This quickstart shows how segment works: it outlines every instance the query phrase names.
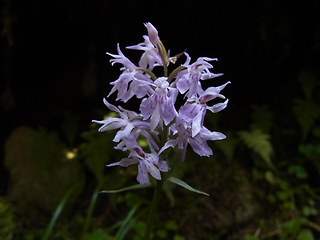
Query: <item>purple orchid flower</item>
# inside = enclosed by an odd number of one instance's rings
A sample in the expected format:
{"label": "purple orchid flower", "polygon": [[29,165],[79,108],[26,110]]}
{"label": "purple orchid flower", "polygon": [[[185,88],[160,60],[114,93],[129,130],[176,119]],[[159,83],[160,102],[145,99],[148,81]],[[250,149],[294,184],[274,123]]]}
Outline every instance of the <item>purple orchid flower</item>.
{"label": "purple orchid flower", "polygon": [[125,47],[128,49],[139,50],[143,50],[144,52],[141,57],[139,63],[139,67],[142,68],[151,70],[156,66],[160,66],[164,65],[162,63],[161,57],[158,52],[157,50],[151,42],[148,36],[143,36],[144,40],[145,40],[144,43],[139,43],[141,44]]}
{"label": "purple orchid flower", "polygon": [[205,80],[217,77],[223,75],[222,73],[216,74],[209,71],[213,66],[207,62],[210,61],[216,61],[219,59],[215,58],[202,57],[197,59],[197,61],[190,65],[189,64],[191,59],[187,53],[184,54],[187,56],[186,64],[181,65],[186,67],[186,69],[180,72],[177,76],[176,84],[177,88],[181,94],[187,93],[184,97],[191,98],[199,94],[199,95],[203,93],[203,90],[201,86],[200,80]]}
{"label": "purple orchid flower", "polygon": [[[110,117],[100,121],[94,120],[92,121],[103,125],[98,129],[101,132],[113,129],[118,129],[113,141],[118,143],[113,149],[124,151],[129,151],[129,156],[107,166],[121,166],[125,167],[138,163],[138,172],[137,179],[140,184],[150,184],[149,174],[157,180],[161,180],[161,172],[169,172],[169,167],[166,161],[162,161],[160,156],[167,148],[176,148],[182,150],[182,159],[185,159],[188,144],[200,156],[209,156],[214,154],[206,141],[220,140],[225,138],[225,134],[208,130],[204,125],[204,121],[207,110],[215,113],[224,109],[229,101],[220,93],[230,82],[217,87],[210,87],[205,90],[202,88],[201,81],[218,77],[224,74],[209,72],[214,67],[208,62],[217,60],[217,58],[200,57],[193,64],[189,55],[185,52],[186,59],[185,63],[177,67],[170,73],[168,66],[170,62],[175,64],[177,59],[183,53],[170,57],[159,37],[157,29],[149,22],[144,24],[148,32],[148,36],[143,36],[145,42],[127,47],[127,49],[142,50],[142,55],[137,66],[124,56],[117,43],[117,54],[106,53],[112,57],[110,61],[112,65],[117,63],[121,64],[121,73],[118,79],[109,84],[113,85],[108,97],[117,91],[116,100],[126,102],[134,96],[141,100],[139,108],[140,114],[113,105],[104,100],[105,105],[112,111],[117,112],[121,117]],[[146,153],[137,143],[137,139],[141,137],[147,140],[151,153]],[[177,112],[175,108],[176,101],[179,93],[185,101]],[[163,66],[163,77],[157,77],[153,70],[157,66]],[[164,130],[163,123],[169,128],[168,138],[163,140]],[[227,100],[209,106],[210,101],[218,98]]]}
{"label": "purple orchid flower", "polygon": [[114,142],[118,142],[122,139],[130,135],[134,129],[147,129],[150,127],[150,123],[146,122],[147,121],[142,121],[142,116],[133,111],[126,110],[119,106],[119,108],[109,103],[108,103],[106,99],[103,99],[103,101],[108,108],[112,111],[119,113],[119,114],[121,118],[108,117],[107,119],[99,121],[95,120],[91,121],[100,124],[104,124],[98,130],[99,132],[103,132],[109,130],[116,129],[120,129],[117,133],[113,140]]}
{"label": "purple orchid flower", "polygon": [[130,154],[129,154],[128,158],[124,158],[118,162],[112,163],[107,165],[107,167],[116,166],[120,166],[127,167],[133,164],[138,163],[138,170],[137,181],[141,184],[150,184],[150,180],[148,174],[149,172],[156,180],[161,180],[161,175],[160,171],[163,172],[168,172],[169,168],[166,161],[159,161],[159,157],[157,153],[145,153],[142,149],[136,142],[133,136],[129,136],[124,139],[125,145],[126,145],[126,149],[130,150]]}
{"label": "purple orchid flower", "polygon": [[152,132],[159,124],[161,124],[163,120],[166,126],[178,115],[176,110],[174,106],[176,99],[178,91],[174,88],[169,87],[169,84],[166,77],[162,77],[157,79],[154,83],[155,89],[153,94],[147,98],[143,98],[140,108],[141,113],[143,116],[143,120],[146,120],[150,118],[150,128]]}
{"label": "purple orchid flower", "polygon": [[116,91],[118,91],[117,97],[116,101],[121,100],[124,102],[126,102],[135,95],[139,98],[141,98],[148,94],[152,93],[152,89],[149,84],[153,82],[150,78],[151,77],[142,73],[144,72],[139,71],[135,65],[128,59],[124,56],[120,49],[119,44],[117,46],[118,55],[114,54],[106,53],[114,58],[109,61],[113,64],[118,63],[123,64],[122,73],[116,81],[110,83],[113,87],[108,95],[108,97]]}
{"label": "purple orchid flower", "polygon": [[189,123],[185,121],[180,117],[178,117],[175,122],[170,128],[176,138],[171,139],[167,141],[163,147],[159,151],[159,155],[165,150],[170,147],[174,148],[177,144],[178,149],[183,150],[182,159],[185,160],[186,150],[189,143],[195,153],[201,156],[206,156],[208,157],[213,154],[212,149],[208,146],[207,141],[209,140],[213,141],[214,140],[221,140],[227,137],[219,132],[212,132],[203,126],[196,136],[192,136],[192,127],[190,121]]}
{"label": "purple orchid flower", "polygon": [[228,99],[222,103],[218,103],[212,106],[207,106],[207,102],[216,98],[220,98],[225,99],[225,96],[221,95],[220,92],[224,87],[231,82],[227,82],[227,83],[222,85],[218,87],[211,87],[207,89],[201,94],[199,98],[191,99],[182,106],[179,110],[179,116],[187,122],[191,122],[192,126],[192,137],[196,136],[199,133],[203,126],[204,119],[206,114],[206,109],[214,113],[218,112],[222,110],[226,107],[228,103]]}

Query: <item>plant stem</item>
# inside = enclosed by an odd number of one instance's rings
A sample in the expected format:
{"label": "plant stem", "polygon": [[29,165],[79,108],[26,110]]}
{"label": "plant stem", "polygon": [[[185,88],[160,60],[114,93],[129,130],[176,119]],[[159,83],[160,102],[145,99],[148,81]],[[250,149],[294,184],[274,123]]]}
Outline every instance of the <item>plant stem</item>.
{"label": "plant stem", "polygon": [[156,211],[159,204],[163,182],[163,180],[159,180],[161,181],[157,181],[157,184],[154,190],[152,201],[150,207],[149,213],[147,221],[147,225],[145,231],[144,240],[149,240],[151,236],[151,233],[153,229],[153,223],[155,216]]}

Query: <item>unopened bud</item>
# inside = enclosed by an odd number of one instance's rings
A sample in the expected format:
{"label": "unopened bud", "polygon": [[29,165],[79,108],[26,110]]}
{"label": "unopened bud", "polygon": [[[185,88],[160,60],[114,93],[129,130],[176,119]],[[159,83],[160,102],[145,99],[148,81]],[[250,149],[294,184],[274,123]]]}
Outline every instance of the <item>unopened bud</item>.
{"label": "unopened bud", "polygon": [[157,29],[149,22],[148,22],[144,24],[147,29],[148,33],[148,36],[152,44],[156,45],[155,46],[160,43],[160,39],[159,38]]}

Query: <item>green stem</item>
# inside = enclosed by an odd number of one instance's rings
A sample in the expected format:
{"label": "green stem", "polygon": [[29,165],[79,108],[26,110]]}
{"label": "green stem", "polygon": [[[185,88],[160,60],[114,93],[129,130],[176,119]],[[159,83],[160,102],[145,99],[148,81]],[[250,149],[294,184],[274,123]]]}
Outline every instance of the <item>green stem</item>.
{"label": "green stem", "polygon": [[162,42],[160,41],[157,45],[158,50],[160,54],[164,70],[164,77],[168,77],[168,67],[167,69],[168,60],[167,53],[165,48]]}
{"label": "green stem", "polygon": [[154,190],[153,196],[149,212],[149,215],[147,221],[147,225],[145,231],[144,240],[149,240],[151,236],[151,233],[153,229],[153,223],[158,205],[159,205],[159,201],[160,199],[163,182],[163,180],[159,180],[161,181],[157,181],[157,184]]}
{"label": "green stem", "polygon": [[182,66],[180,66],[178,67],[170,73],[170,74],[167,80],[169,83],[176,77],[179,72],[187,68],[188,67]]}
{"label": "green stem", "polygon": [[152,79],[154,82],[157,78],[157,77],[152,71],[142,68],[136,68],[136,70],[139,70],[144,72],[148,74]]}

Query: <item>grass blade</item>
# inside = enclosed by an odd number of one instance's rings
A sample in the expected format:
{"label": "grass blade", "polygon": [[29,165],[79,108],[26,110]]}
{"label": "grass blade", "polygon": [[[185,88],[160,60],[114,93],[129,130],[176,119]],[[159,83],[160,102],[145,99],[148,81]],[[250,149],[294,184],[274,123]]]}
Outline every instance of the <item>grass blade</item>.
{"label": "grass blade", "polygon": [[42,240],[47,240],[49,237],[57,220],[61,213],[65,205],[71,196],[72,196],[73,192],[79,188],[79,184],[75,184],[77,185],[72,186],[67,192],[64,196],[63,198],[57,207],[45,232],[42,238]]}
{"label": "grass blade", "polygon": [[131,227],[132,225],[132,218],[138,207],[138,205],[137,205],[133,207],[127,215],[122,224],[116,235],[115,239],[121,240],[124,239],[125,236]]}

